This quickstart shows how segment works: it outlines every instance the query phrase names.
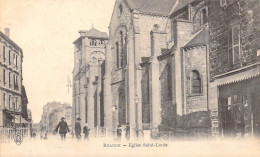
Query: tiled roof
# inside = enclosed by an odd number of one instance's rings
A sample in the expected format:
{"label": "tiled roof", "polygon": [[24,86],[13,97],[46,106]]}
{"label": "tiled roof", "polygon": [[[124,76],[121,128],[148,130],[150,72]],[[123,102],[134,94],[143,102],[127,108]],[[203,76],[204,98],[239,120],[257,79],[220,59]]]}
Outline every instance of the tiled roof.
{"label": "tiled roof", "polygon": [[207,28],[205,27],[202,31],[198,33],[195,37],[188,42],[184,47],[191,47],[195,46],[204,45],[209,43],[209,33]]}
{"label": "tiled roof", "polygon": [[89,30],[81,30],[78,32],[82,35],[80,36],[91,37],[104,38],[108,38],[108,36],[106,32],[102,32],[98,30],[93,27]]}
{"label": "tiled roof", "polygon": [[189,4],[193,2],[194,1],[196,0],[177,0],[176,5],[171,11],[170,14],[174,13],[175,12]]}
{"label": "tiled roof", "polygon": [[125,1],[129,6],[132,9],[138,10],[139,12],[144,13],[156,15],[159,15],[168,16],[170,12],[176,1],[177,0],[125,0]]}

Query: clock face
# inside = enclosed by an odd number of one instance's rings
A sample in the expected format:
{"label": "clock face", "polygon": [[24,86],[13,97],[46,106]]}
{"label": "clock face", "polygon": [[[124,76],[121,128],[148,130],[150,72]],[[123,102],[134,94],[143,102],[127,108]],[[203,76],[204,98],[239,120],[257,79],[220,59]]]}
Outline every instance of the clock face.
{"label": "clock face", "polygon": [[101,60],[103,61],[105,58],[105,54],[104,53],[99,51],[94,51],[96,52],[92,52],[90,56],[90,64],[98,64],[98,61]]}

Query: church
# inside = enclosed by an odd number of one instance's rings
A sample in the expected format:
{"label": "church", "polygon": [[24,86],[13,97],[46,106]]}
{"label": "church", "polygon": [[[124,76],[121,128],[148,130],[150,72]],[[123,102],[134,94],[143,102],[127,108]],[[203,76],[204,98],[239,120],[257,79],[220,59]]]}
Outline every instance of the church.
{"label": "church", "polygon": [[158,138],[169,135],[170,133],[181,134],[201,134],[198,136],[207,136],[210,129],[208,103],[207,97],[208,93],[208,32],[207,24],[208,10],[203,0],[187,0],[183,1],[165,0],[158,1],[150,0],[117,0],[115,4],[109,27],[109,39],[106,48],[106,70],[104,82],[105,116],[105,122],[108,136],[115,136],[117,127],[130,125],[130,138]]}

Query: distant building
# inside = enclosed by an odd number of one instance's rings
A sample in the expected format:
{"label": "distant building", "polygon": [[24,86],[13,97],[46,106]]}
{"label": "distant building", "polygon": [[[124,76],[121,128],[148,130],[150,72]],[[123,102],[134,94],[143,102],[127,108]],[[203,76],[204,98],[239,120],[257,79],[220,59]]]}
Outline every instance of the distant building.
{"label": "distant building", "polygon": [[90,30],[84,31],[80,30],[79,32],[80,36],[77,40],[73,42],[74,46],[74,57],[73,80],[73,127],[77,118],[81,118],[81,124],[83,125],[87,122],[90,129],[90,136],[97,136],[97,129],[104,126],[104,106],[103,102],[104,98],[101,94],[101,84],[98,82],[104,79],[100,78],[101,70],[101,66],[105,58],[105,44],[108,39],[107,33],[100,31],[92,27]]}
{"label": "distant building", "polygon": [[64,117],[66,122],[67,122],[68,126],[71,129],[69,130],[73,130],[74,129],[72,125],[72,107],[70,106],[63,106],[63,107],[53,110],[49,115],[49,121],[48,130],[51,132],[53,132],[57,126],[59,122],[60,122],[62,117]]}
{"label": "distant building", "polygon": [[[46,131],[53,132],[55,127],[57,126],[58,122],[59,122],[61,117],[65,117],[67,112],[68,115],[68,109],[69,110],[71,110],[71,107],[70,105],[65,103],[63,104],[59,102],[54,102],[56,101],[49,103],[48,103],[43,107],[43,111],[41,120],[39,124],[40,130],[41,131]],[[66,119],[67,123],[71,124],[71,116],[67,115],[68,119],[67,120]],[[69,112],[71,115],[72,111],[71,111]]]}
{"label": "distant building", "polygon": [[6,29],[5,34],[0,31],[0,68],[1,66],[0,73],[0,95],[1,101],[0,122],[0,126],[4,126],[13,125],[15,121],[15,123],[23,123],[23,124],[27,123],[26,118],[27,120],[27,106],[28,102],[24,86],[23,85],[23,72],[22,74],[23,53],[22,49],[14,42],[9,38],[9,29]]}

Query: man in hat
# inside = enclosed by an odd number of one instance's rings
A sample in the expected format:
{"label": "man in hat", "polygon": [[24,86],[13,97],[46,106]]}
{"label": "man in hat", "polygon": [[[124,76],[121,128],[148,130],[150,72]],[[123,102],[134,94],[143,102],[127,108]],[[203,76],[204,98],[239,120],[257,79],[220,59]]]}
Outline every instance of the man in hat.
{"label": "man in hat", "polygon": [[80,140],[81,136],[81,124],[80,123],[81,119],[79,118],[77,118],[77,121],[75,125],[75,134],[78,140]]}
{"label": "man in hat", "polygon": [[61,120],[55,130],[55,132],[58,132],[58,128],[59,129],[59,133],[61,137],[61,141],[65,141],[66,139],[66,133],[70,131],[68,126],[66,122],[64,117],[62,117]]}

